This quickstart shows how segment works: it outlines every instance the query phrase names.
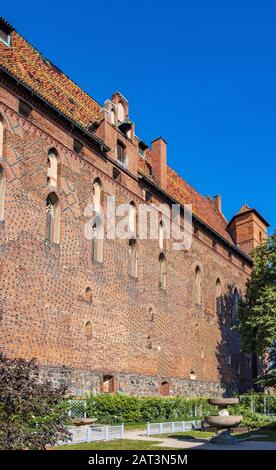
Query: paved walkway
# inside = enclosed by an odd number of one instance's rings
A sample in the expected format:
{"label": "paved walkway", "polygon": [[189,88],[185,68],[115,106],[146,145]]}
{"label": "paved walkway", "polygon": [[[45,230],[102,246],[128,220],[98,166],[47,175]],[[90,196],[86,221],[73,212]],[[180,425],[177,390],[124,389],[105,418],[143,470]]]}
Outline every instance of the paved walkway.
{"label": "paved walkway", "polygon": [[175,435],[175,437],[164,437],[161,435],[158,437],[146,436],[145,431],[138,430],[136,431],[126,431],[124,434],[124,439],[138,440],[147,441],[154,441],[158,442],[157,446],[184,449],[209,450],[276,450],[276,442],[270,442],[249,440],[240,442],[232,446],[226,445],[218,445],[209,443],[207,439],[194,439],[184,440],[184,436],[179,435]]}

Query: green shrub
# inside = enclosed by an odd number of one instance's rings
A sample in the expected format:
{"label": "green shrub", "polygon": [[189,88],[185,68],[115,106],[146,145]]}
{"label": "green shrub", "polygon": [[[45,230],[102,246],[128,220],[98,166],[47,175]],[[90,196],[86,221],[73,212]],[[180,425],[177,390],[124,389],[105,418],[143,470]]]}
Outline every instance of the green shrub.
{"label": "green shrub", "polygon": [[[208,404],[207,398],[164,397],[144,397],[130,396],[117,393],[118,394],[101,394],[87,398],[87,416],[96,418],[98,423],[106,424],[129,423],[138,423],[186,420],[197,418],[199,419],[211,414],[217,414],[218,408]],[[229,408],[230,414],[236,414],[243,415],[242,425],[248,426],[254,428],[265,426],[274,422],[276,418],[273,418],[259,414],[263,412],[264,394],[254,394],[243,395],[241,403]],[[271,413],[276,407],[276,397],[265,395],[266,402]],[[251,410],[252,396],[255,403],[255,412]]]}
{"label": "green shrub", "polygon": [[214,408],[207,403],[207,399],[201,398],[165,397],[150,397],[142,398],[134,396],[130,396],[119,394],[101,394],[87,398],[87,416],[96,418],[98,422],[105,424],[130,423],[144,423],[148,421],[157,421],[157,422],[173,420],[188,420],[197,417],[201,417],[214,411]]}
{"label": "green shrub", "polygon": [[232,415],[242,415],[243,419],[241,423],[241,426],[247,426],[253,429],[258,428],[264,427],[270,425],[274,422],[275,422],[275,418],[263,414],[257,413],[252,412],[250,408],[247,404],[243,403],[240,403],[236,405],[229,408],[229,413]]}

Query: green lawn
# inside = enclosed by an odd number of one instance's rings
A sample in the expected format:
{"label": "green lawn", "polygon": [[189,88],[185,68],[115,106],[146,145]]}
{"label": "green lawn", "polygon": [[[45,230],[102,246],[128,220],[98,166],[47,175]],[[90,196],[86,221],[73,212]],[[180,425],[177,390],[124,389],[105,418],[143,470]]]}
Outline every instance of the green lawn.
{"label": "green lawn", "polygon": [[172,450],[172,448],[157,446],[158,442],[162,443],[162,441],[150,441],[128,440],[114,440],[106,442],[102,441],[103,442],[86,443],[66,445],[61,446],[50,449],[52,450]]}
{"label": "green lawn", "polygon": [[[261,428],[250,432],[238,434],[234,434],[235,438],[239,440],[240,439],[252,438],[256,441],[263,441],[276,442],[276,429],[268,428]],[[188,431],[184,432],[174,433],[170,433],[159,435],[155,435],[152,437],[174,438],[179,440],[200,439],[208,439],[215,435],[211,432],[193,431]],[[253,438],[255,436],[262,436],[264,437],[259,437]]]}
{"label": "green lawn", "polygon": [[215,435],[214,434],[213,432],[193,431],[186,431],[184,432],[170,433],[155,435],[152,437],[175,438],[181,440],[200,439],[207,439]]}
{"label": "green lawn", "polygon": [[263,437],[258,437],[254,438],[254,441],[263,441],[276,442],[276,427],[275,429],[271,428],[262,428],[249,432],[236,435],[236,438],[239,439],[251,438],[255,436],[265,436]]}
{"label": "green lawn", "polygon": [[[173,447],[158,446],[157,444],[162,444],[162,439],[168,437],[177,440],[207,439],[213,436],[215,433],[198,431],[185,431],[187,432],[170,433],[152,436],[160,438],[160,441],[145,441],[124,439],[122,440],[114,440],[106,442],[104,441],[99,442],[87,443],[64,445],[53,448],[55,450],[174,450]],[[265,437],[256,437],[255,441],[263,441],[276,442],[276,429],[268,428],[261,428],[251,432],[235,435],[237,440],[241,439],[250,438],[259,435],[261,435]],[[136,425],[132,425],[128,430],[143,429],[145,425],[138,425],[139,429]]]}

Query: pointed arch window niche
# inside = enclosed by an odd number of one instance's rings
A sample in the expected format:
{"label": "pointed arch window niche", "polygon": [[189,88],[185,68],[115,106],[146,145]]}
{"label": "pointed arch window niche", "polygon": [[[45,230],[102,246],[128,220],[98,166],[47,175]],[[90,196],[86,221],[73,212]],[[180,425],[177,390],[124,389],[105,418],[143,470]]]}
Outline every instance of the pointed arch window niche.
{"label": "pointed arch window niche", "polygon": [[164,254],[162,252],[159,257],[159,262],[160,278],[159,285],[160,289],[165,291],[167,287],[167,269],[166,258]]}
{"label": "pointed arch window niche", "polygon": [[4,215],[5,197],[5,192],[6,180],[5,173],[2,166],[0,164],[0,221],[3,221],[4,219]]}
{"label": "pointed arch window niche", "polygon": [[91,259],[101,263],[103,262],[104,238],[104,226],[102,212],[102,197],[103,193],[102,188],[102,184],[99,178],[96,178],[93,184],[93,202],[94,210],[96,213],[96,217],[93,219],[92,226],[91,255]]}
{"label": "pointed arch window niche", "polygon": [[197,266],[195,272],[195,304],[198,305],[202,305],[202,277],[201,270],[199,266]]}
{"label": "pointed arch window niche", "polygon": [[129,273],[131,277],[136,278],[138,277],[138,261],[137,244],[137,240],[133,238],[129,240]]}
{"label": "pointed arch window niche", "polygon": [[92,325],[90,321],[88,321],[85,326],[85,335],[87,341],[88,339],[88,341],[92,339]]}
{"label": "pointed arch window niche", "polygon": [[216,311],[217,315],[220,315],[222,312],[222,291],[221,282],[219,278],[217,278],[216,283]]}
{"label": "pointed arch window niche", "polygon": [[58,160],[57,151],[53,148],[49,150],[48,154],[48,158],[47,179],[47,184],[54,187],[58,187]]}
{"label": "pointed arch window niche", "polygon": [[46,239],[51,242],[58,244],[60,243],[60,211],[61,213],[60,203],[56,193],[50,193],[47,198],[46,203],[46,216],[47,230]]}

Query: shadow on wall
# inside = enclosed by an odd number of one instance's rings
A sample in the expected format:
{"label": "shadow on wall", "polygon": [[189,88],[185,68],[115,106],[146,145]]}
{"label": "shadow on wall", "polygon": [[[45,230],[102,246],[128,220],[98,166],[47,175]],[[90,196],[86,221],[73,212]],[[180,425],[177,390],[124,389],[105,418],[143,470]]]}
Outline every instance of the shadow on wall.
{"label": "shadow on wall", "polygon": [[239,336],[234,327],[236,323],[239,300],[241,298],[241,294],[234,285],[229,285],[226,293],[217,297],[216,313],[221,335],[221,341],[217,344],[216,355],[221,384],[225,391],[223,396],[228,397],[233,396],[233,393],[244,393],[252,389],[252,374],[250,364],[241,351],[241,341]]}

